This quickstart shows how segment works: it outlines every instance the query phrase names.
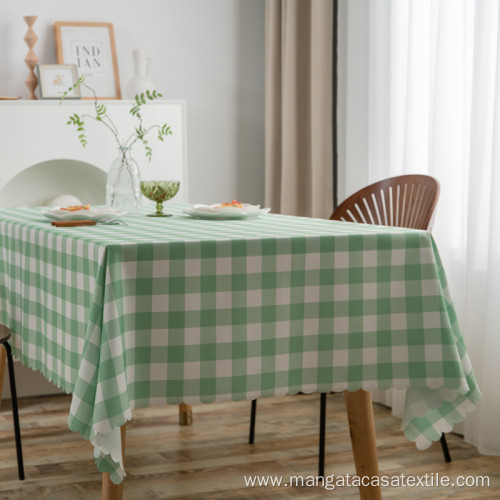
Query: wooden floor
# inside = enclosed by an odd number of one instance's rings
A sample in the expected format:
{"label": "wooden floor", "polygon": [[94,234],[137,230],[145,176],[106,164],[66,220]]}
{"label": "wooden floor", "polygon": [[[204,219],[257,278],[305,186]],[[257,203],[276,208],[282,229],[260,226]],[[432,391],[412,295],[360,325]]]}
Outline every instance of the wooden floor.
{"label": "wooden floor", "polygon": [[[127,429],[126,477],[124,498],[129,500],[156,499],[262,499],[300,498],[310,499],[334,496],[338,499],[358,498],[358,490],[354,487],[337,489],[333,492],[320,487],[245,487],[244,475],[275,475],[287,478],[291,475],[317,476],[317,456],[319,395],[259,400],[256,441],[254,445],[247,445],[250,402],[244,402],[194,406],[194,425],[189,427],[178,426],[177,407],[137,409]],[[13,428],[9,401],[0,408],[0,498],[9,500],[30,499],[70,500],[77,499],[96,499],[100,498],[101,478],[93,462],[91,445],[67,429],[67,418],[71,397],[63,396],[28,398],[20,400],[21,427],[27,480],[18,482]],[[375,404],[376,428],[381,474],[393,475],[404,474],[423,475],[431,472],[449,475],[453,481],[459,475],[489,475],[490,488],[383,488],[383,498],[445,499],[500,498],[500,457],[481,456],[457,435],[447,435],[453,461],[449,465],[444,462],[439,442],[421,453],[404,438],[399,428],[401,422],[393,417],[388,409]],[[328,395],[326,475],[354,474],[350,444],[342,394]]]}

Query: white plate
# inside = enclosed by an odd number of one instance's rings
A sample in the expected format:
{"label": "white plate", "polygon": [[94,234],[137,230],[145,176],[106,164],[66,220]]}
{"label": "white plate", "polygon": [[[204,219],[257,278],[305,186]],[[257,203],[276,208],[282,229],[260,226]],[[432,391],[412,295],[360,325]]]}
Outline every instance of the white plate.
{"label": "white plate", "polygon": [[269,212],[271,208],[265,208],[261,209],[259,205],[254,205],[243,203],[242,208],[230,206],[221,206],[220,204],[208,205],[197,204],[188,209],[184,209],[184,213],[185,213],[194,218],[227,220],[232,219],[244,219],[256,217]]}
{"label": "white plate", "polygon": [[43,213],[46,217],[52,220],[92,220],[98,222],[111,222],[118,219],[127,213],[126,211],[105,206],[94,206],[87,210],[83,210],[71,211],[63,210],[59,207],[55,207],[51,209],[47,209]]}

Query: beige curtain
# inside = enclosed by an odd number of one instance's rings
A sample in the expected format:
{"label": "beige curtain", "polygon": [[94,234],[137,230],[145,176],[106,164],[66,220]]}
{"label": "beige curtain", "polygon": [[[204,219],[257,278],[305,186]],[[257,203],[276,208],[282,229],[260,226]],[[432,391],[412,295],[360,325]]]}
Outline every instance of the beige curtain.
{"label": "beige curtain", "polygon": [[333,0],[266,0],[266,205],[272,208],[273,212],[295,215],[319,217],[328,217],[333,210],[332,115]]}

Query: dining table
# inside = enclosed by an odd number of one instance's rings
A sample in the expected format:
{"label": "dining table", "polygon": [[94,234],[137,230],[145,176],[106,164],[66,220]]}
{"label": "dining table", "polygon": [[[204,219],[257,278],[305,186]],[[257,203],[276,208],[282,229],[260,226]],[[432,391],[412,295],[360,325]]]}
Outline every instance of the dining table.
{"label": "dining table", "polygon": [[[0,320],[12,330],[13,353],[24,365],[42,373],[51,382],[72,395],[67,425],[93,444],[95,464],[103,474],[103,498],[121,498],[125,473],[123,454],[125,424],[133,418],[134,407],[238,401],[305,393],[345,392],[357,475],[378,476],[378,468],[370,389],[407,389],[402,431],[420,450],[429,446],[474,409],[480,397],[438,250],[430,232],[396,227],[377,226],[269,213],[235,220],[194,217],[185,212],[187,205],[168,203],[169,218],[153,218],[143,214],[125,215],[117,223],[75,227],[54,227],[42,207],[0,208]],[[379,485],[360,486],[360,498],[382,498]]]}

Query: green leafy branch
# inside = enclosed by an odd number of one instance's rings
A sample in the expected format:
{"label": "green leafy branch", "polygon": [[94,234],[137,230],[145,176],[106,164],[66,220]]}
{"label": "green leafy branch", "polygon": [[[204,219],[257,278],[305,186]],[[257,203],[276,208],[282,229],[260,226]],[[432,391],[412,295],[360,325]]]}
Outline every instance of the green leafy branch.
{"label": "green leafy branch", "polygon": [[135,103],[129,112],[133,116],[138,119],[139,123],[132,134],[124,141],[120,141],[118,134],[118,129],[108,114],[106,106],[99,103],[94,89],[85,83],[85,76],[81,75],[75,83],[66,90],[60,100],[60,106],[68,94],[79,87],[84,87],[90,90],[93,95],[95,116],[87,115],[79,115],[75,113],[68,118],[67,124],[73,125],[77,127],[78,137],[83,147],[87,146],[87,137],[85,127],[85,118],[89,118],[104,124],[113,134],[117,143],[120,148],[131,148],[139,139],[144,146],[146,158],[151,161],[152,153],[152,149],[146,137],[154,128],[158,130],[158,138],[162,143],[165,137],[172,134],[171,127],[166,124],[158,125],[154,125],[146,129],[143,125],[142,110],[142,106],[146,105],[149,101],[154,101],[164,96],[156,90],[150,90],[135,96]]}
{"label": "green leafy branch", "polygon": [[79,132],[78,138],[83,147],[86,147],[87,143],[87,137],[85,132],[85,128],[83,119],[76,113],[72,114],[74,115],[69,116],[67,124],[69,125],[73,125],[77,127],[77,132]]}
{"label": "green leafy branch", "polygon": [[151,161],[152,153],[152,149],[149,145],[149,142],[145,139],[145,135],[146,135],[148,131],[143,128],[140,124],[135,130],[137,138],[143,143],[145,151],[145,154],[148,159],[148,161]]}
{"label": "green leafy branch", "polygon": [[158,139],[162,142],[163,142],[165,137],[173,134],[171,127],[166,124],[165,124],[161,127],[159,127],[158,134]]}
{"label": "green leafy branch", "polygon": [[132,134],[124,143],[130,147],[139,139],[142,143],[145,150],[145,154],[149,161],[151,161],[152,151],[148,141],[144,138],[151,130],[158,129],[158,139],[163,142],[165,136],[172,135],[171,127],[166,124],[159,125],[155,125],[146,129],[143,127],[142,106],[146,105],[148,101],[154,101],[164,96],[155,90],[148,90],[135,96],[135,105],[130,109],[130,114],[139,120],[139,125],[135,129],[135,134]]}
{"label": "green leafy branch", "polygon": [[130,114],[134,116],[138,116],[140,119],[140,111],[142,106],[146,104],[148,100],[153,101],[164,96],[155,90],[152,91],[148,90],[144,94],[144,92],[135,96],[136,105],[130,110]]}
{"label": "green leafy branch", "polygon": [[69,93],[80,87],[84,84],[85,76],[81,75],[74,84],[69,87],[63,94],[59,102],[59,105],[61,105],[63,101],[67,96]]}

